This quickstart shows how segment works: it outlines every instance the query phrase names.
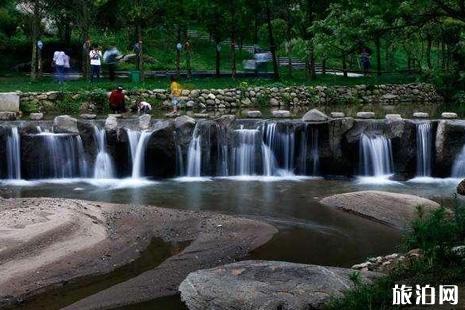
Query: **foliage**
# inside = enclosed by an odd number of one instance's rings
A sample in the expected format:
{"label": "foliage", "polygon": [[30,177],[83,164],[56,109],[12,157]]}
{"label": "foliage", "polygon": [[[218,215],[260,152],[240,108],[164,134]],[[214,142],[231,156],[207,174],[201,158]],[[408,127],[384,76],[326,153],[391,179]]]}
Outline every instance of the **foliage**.
{"label": "foliage", "polygon": [[456,199],[453,216],[444,208],[437,209],[430,214],[424,214],[423,209],[419,209],[419,218],[411,223],[411,229],[405,234],[403,245],[404,250],[415,248],[420,248],[424,256],[408,263],[397,266],[389,275],[378,280],[371,284],[362,284],[355,282],[355,288],[346,293],[344,297],[332,300],[326,308],[331,309],[353,310],[362,309],[392,309],[392,289],[395,284],[420,285],[429,284],[433,286],[446,283],[454,283],[459,284],[465,282],[465,267],[459,257],[451,252],[452,246],[461,245],[465,240],[465,205]]}
{"label": "foliage", "polygon": [[26,101],[28,102],[21,101],[20,104],[20,111],[26,114],[34,113],[39,112],[39,107],[37,103],[30,101]]}

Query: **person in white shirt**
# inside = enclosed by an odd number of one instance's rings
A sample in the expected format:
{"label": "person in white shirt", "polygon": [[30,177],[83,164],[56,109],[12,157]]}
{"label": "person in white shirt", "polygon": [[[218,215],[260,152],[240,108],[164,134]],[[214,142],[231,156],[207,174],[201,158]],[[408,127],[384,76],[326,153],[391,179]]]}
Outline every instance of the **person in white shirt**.
{"label": "person in white shirt", "polygon": [[102,53],[98,47],[94,46],[92,50],[90,51],[89,55],[90,59],[91,71],[91,81],[93,82],[95,78],[100,79],[101,65]]}
{"label": "person in white shirt", "polygon": [[53,57],[53,63],[55,67],[56,71],[56,75],[59,83],[62,84],[64,80],[65,63],[66,59],[66,54],[61,50],[57,51],[55,51]]}
{"label": "person in white shirt", "polygon": [[141,114],[150,114],[150,113],[152,109],[151,105],[148,102],[142,101],[137,104],[138,109],[138,113]]}

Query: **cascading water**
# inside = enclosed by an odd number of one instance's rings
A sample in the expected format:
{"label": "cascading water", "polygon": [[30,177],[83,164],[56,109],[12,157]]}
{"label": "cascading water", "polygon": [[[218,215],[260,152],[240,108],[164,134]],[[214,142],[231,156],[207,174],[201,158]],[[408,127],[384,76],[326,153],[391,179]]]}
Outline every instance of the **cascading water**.
{"label": "cascading water", "polygon": [[284,132],[278,132],[276,127],[277,123],[268,123],[263,127],[264,135],[264,140],[265,144],[269,147],[273,154],[275,159],[278,158],[282,159],[278,162],[278,166],[280,170],[279,175],[294,175],[295,165],[294,161],[295,143],[295,134],[294,130],[291,126],[287,126]]}
{"label": "cascading water", "polygon": [[[318,129],[308,126],[308,124],[305,124],[305,127],[301,135],[300,140],[298,145],[299,149],[299,153],[298,156],[299,160],[296,169],[300,175],[308,175],[317,176],[319,172],[319,154],[318,133]],[[310,144],[310,163],[309,160],[309,142]],[[308,133],[308,128],[310,127],[310,136]],[[308,165],[311,164],[311,166]]]}
{"label": "cascading water", "polygon": [[393,162],[391,141],[385,137],[380,135],[370,136],[362,133],[360,143],[360,151],[361,159],[360,163],[362,175],[379,177],[392,174],[393,168]]}
{"label": "cascading water", "polygon": [[7,139],[6,151],[7,169],[7,175],[8,179],[21,179],[21,169],[20,146],[20,136],[17,127],[12,127],[9,135]]}
{"label": "cascading water", "polygon": [[98,149],[98,153],[96,159],[94,169],[94,178],[101,179],[110,179],[114,177],[113,163],[112,159],[106,150],[106,132],[104,128],[100,129],[94,126],[95,134],[95,138],[97,142]]}
{"label": "cascading water", "polygon": [[141,132],[129,129],[126,130],[127,134],[130,148],[130,152],[132,163],[134,163],[136,155],[137,147],[141,134]]}
{"label": "cascading water", "polygon": [[81,137],[77,135],[65,134],[59,134],[44,132],[35,136],[42,138],[46,147],[42,149],[38,155],[39,159],[37,165],[37,177],[42,178],[63,178],[88,177],[88,166],[84,154],[84,150]]}
{"label": "cascading water", "polygon": [[452,169],[452,177],[455,178],[461,178],[465,177],[465,144],[461,151],[457,156],[454,162]]}
{"label": "cascading water", "polygon": [[417,176],[422,177],[427,177],[431,176],[432,166],[432,155],[433,145],[432,126],[430,122],[417,124],[416,128],[417,160]]}
{"label": "cascading water", "polygon": [[133,158],[132,178],[135,179],[139,179],[143,177],[145,173],[145,157],[146,147],[150,137],[151,137],[152,133],[151,131],[143,131],[141,134],[137,144],[136,150]]}
{"label": "cascading water", "polygon": [[193,133],[192,139],[189,145],[187,156],[187,177],[201,177],[201,163],[202,159],[201,148],[201,136],[199,132],[199,126],[196,126]]}
{"label": "cascading water", "polygon": [[[238,134],[238,146],[233,149],[232,157],[233,155],[232,161],[234,169],[233,170],[235,175],[244,176],[257,175],[256,166],[257,143],[256,139],[260,138],[260,131],[257,129],[244,129],[242,128],[234,131]],[[271,154],[267,154],[268,156]]]}

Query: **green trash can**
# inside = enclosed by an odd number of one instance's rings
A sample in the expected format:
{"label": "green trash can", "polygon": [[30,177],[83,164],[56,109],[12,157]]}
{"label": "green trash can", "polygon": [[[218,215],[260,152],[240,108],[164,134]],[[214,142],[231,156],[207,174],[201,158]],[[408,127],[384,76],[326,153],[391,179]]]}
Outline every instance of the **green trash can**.
{"label": "green trash can", "polygon": [[140,71],[131,71],[130,73],[130,77],[132,82],[140,82]]}

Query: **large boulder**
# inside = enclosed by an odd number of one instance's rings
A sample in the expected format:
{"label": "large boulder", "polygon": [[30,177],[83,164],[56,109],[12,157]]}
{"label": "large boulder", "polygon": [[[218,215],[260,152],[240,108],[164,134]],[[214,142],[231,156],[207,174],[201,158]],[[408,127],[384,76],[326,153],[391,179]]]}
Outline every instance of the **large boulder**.
{"label": "large boulder", "polygon": [[435,144],[436,145],[435,168],[434,174],[440,177],[450,177],[453,164],[457,156],[461,151],[465,144],[465,120],[441,120],[438,125]]}
{"label": "large boulder", "polygon": [[55,117],[54,122],[54,131],[58,133],[71,133],[75,134],[79,133],[79,132],[77,124],[77,119],[74,118],[68,115],[63,115]]}
{"label": "large boulder", "polygon": [[465,180],[463,180],[458,184],[457,189],[457,193],[462,196],[465,196]]}
{"label": "large boulder", "polygon": [[105,129],[108,131],[113,131],[117,129],[118,127],[118,118],[113,115],[109,116],[108,116],[105,122]]}
{"label": "large boulder", "polygon": [[0,112],[15,112],[15,113],[19,112],[20,98],[19,94],[13,93],[0,93]]}
{"label": "large boulder", "polygon": [[328,120],[329,118],[326,114],[316,109],[311,109],[313,110],[308,111],[302,118],[303,121],[308,122],[324,122]]}
{"label": "large boulder", "polygon": [[[263,310],[290,309],[319,309],[324,307],[331,297],[341,297],[344,292],[354,287],[354,282],[350,279],[354,271],[350,269],[272,261],[244,261],[206,270],[200,270],[189,274],[179,287],[182,299],[187,305],[190,310],[214,309],[219,310],[233,310],[237,309],[248,310],[258,309]],[[369,283],[382,275],[378,273],[368,272],[359,272],[362,283]]]}
{"label": "large boulder", "polygon": [[139,129],[144,130],[146,130],[150,128],[151,124],[151,115],[147,114],[142,114],[138,119]]}
{"label": "large boulder", "polygon": [[334,195],[325,198],[320,201],[325,206],[337,208],[350,213],[399,229],[406,229],[409,225],[418,215],[418,207],[422,207],[425,212],[430,212],[440,207],[438,203],[418,196],[403,194],[378,191],[361,191]]}
{"label": "large boulder", "polygon": [[3,121],[11,121],[16,120],[17,114],[16,116],[16,112],[0,112],[0,120]]}
{"label": "large boulder", "polygon": [[176,153],[175,130],[174,122],[170,120],[155,122],[154,129],[147,143],[145,162],[145,171],[148,176],[159,178],[175,177],[176,173]]}

